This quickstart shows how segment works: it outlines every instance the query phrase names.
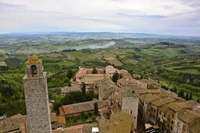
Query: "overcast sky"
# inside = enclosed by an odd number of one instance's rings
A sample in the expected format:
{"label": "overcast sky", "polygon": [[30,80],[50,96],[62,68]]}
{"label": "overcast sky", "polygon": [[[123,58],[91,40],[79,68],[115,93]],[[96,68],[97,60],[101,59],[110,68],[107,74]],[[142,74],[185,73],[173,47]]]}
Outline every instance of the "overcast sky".
{"label": "overcast sky", "polygon": [[119,32],[142,33],[162,34],[175,35],[181,35],[200,36],[200,0],[0,0],[0,33],[21,32],[39,32],[60,31],[93,32]]}

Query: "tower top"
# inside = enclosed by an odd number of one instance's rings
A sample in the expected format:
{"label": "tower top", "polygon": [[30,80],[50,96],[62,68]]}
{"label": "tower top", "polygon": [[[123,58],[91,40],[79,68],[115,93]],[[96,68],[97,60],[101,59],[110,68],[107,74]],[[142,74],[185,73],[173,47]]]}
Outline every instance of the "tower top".
{"label": "tower top", "polygon": [[43,77],[43,73],[42,60],[37,57],[39,56],[35,55],[32,55],[25,64],[26,64],[26,73],[28,78],[39,78]]}
{"label": "tower top", "polygon": [[42,60],[40,59],[39,58],[37,55],[32,55],[28,60],[27,62],[26,60],[26,65],[35,64],[42,63]]}

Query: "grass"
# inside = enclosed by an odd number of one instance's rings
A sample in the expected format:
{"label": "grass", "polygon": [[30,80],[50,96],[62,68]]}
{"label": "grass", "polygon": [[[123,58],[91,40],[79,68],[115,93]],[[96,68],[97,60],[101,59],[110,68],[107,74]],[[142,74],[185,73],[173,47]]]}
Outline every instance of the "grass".
{"label": "grass", "polygon": [[128,59],[130,60],[125,60],[125,63],[135,64],[134,65],[138,63],[138,61],[133,59]]}
{"label": "grass", "polygon": [[194,68],[186,68],[179,66],[181,67],[173,67],[167,68],[168,70],[177,72],[186,73],[196,74],[200,74],[200,71]]}

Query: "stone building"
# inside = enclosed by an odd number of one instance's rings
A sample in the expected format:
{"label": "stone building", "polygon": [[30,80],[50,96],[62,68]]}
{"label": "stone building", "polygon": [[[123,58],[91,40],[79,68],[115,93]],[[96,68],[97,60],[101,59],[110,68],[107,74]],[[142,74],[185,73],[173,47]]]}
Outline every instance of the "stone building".
{"label": "stone building", "polygon": [[[106,79],[112,77],[115,72],[119,73],[120,75],[120,71],[112,66],[105,66],[107,67],[99,66],[94,67],[92,66],[87,66],[83,67],[80,67],[78,72],[76,74],[74,78],[75,81],[73,82],[76,82],[80,84],[84,83],[83,82],[87,85],[93,84],[96,81]],[[96,72],[94,73],[93,74],[94,68]]]}
{"label": "stone building", "polygon": [[138,115],[141,121],[142,120],[144,123],[148,121],[148,117],[150,116],[151,102],[152,102],[158,99],[158,98],[157,94],[143,94],[145,95],[140,95],[139,98],[139,109],[138,107],[139,111],[139,115]]}
{"label": "stone building", "polygon": [[24,87],[25,97],[26,107],[28,123],[29,133],[49,133],[53,132],[51,131],[50,112],[49,107],[48,96],[47,83],[46,72],[43,72],[42,61],[43,60],[39,59],[36,55],[34,55],[30,57],[26,63],[26,74],[23,79],[24,83]]}
{"label": "stone building", "polygon": [[60,115],[67,117],[65,118],[80,116],[82,112],[83,113],[93,113],[91,114],[95,113],[95,111],[94,104],[97,103],[98,105],[98,110],[101,114],[106,116],[109,115],[110,111],[109,105],[108,104],[106,100],[98,100],[96,101],[89,101],[80,103],[65,105],[60,107],[59,109]]}
{"label": "stone building", "polygon": [[166,97],[168,98],[158,99],[152,102],[151,103],[150,116],[149,114],[148,121],[149,121],[153,124],[156,124],[156,120],[158,119],[158,111],[159,107],[165,106],[167,104],[175,101],[175,99],[171,97]]}
{"label": "stone building", "polygon": [[28,133],[27,120],[26,116],[20,115],[22,114],[18,114],[13,116],[0,120],[0,133]]}
{"label": "stone building", "polygon": [[70,93],[71,92],[81,92],[81,88],[75,87],[70,87],[67,86],[63,87],[59,90],[61,90],[61,96],[64,96]]}
{"label": "stone building", "polygon": [[200,114],[197,113],[191,110],[182,110],[178,112],[177,120],[175,121],[178,121],[174,124],[176,125],[175,127],[177,128],[174,128],[174,132],[179,133],[189,133],[189,127],[193,127],[192,126],[199,123],[200,125]]}
{"label": "stone building", "polygon": [[137,127],[137,123],[138,111],[138,103],[139,101],[138,94],[134,92],[137,92],[134,90],[128,89],[130,90],[127,90],[123,92],[122,101],[122,109],[121,111],[132,115],[132,126],[134,131],[136,131]]}

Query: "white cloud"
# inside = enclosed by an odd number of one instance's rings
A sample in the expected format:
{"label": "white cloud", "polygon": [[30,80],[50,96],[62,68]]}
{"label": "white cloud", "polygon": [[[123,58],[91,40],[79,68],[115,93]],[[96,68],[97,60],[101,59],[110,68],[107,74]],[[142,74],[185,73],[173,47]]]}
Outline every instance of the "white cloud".
{"label": "white cloud", "polygon": [[[184,0],[161,0],[157,1],[153,0],[141,0],[143,1],[135,0],[55,0],[0,0],[0,33],[6,32],[31,31],[50,31],[54,30],[71,31],[98,31],[131,32],[145,32],[156,33],[169,34],[171,30],[173,32],[170,34],[182,34],[187,35],[187,31],[181,33],[181,26],[188,25],[188,31],[191,26],[190,34],[192,34],[191,30],[194,30],[194,35],[200,35],[199,31],[195,31],[194,26],[199,27],[199,23],[200,17],[197,11],[200,11],[200,2],[197,0],[192,0],[188,1]],[[176,33],[173,29],[177,29]],[[190,23],[194,23],[192,26]]]}

